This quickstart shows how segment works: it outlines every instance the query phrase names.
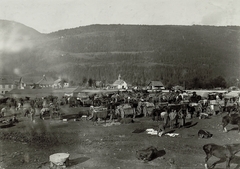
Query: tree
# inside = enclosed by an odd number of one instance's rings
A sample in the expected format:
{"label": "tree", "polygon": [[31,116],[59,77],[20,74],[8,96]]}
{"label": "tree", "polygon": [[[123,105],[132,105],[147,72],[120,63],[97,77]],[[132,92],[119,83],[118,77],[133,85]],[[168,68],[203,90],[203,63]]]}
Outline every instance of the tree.
{"label": "tree", "polygon": [[91,88],[93,84],[93,80],[91,78],[88,80],[88,84]]}
{"label": "tree", "polygon": [[82,80],[82,83],[85,84],[87,83],[87,78],[84,76]]}
{"label": "tree", "polygon": [[227,86],[226,80],[221,76],[217,76],[219,77],[214,78],[212,81],[213,86],[215,87],[219,87],[226,88]]}

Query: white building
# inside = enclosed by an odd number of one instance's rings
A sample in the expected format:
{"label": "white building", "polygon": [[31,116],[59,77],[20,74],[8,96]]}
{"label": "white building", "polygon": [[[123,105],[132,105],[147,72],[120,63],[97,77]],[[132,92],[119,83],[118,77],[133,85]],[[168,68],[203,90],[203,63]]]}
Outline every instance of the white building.
{"label": "white building", "polygon": [[120,89],[128,89],[127,83],[123,80],[122,81],[121,76],[119,73],[118,79],[112,84],[113,88]]}
{"label": "white building", "polygon": [[53,86],[53,88],[68,88],[69,87],[69,83],[65,80],[61,78],[60,78],[56,80],[55,79]]}

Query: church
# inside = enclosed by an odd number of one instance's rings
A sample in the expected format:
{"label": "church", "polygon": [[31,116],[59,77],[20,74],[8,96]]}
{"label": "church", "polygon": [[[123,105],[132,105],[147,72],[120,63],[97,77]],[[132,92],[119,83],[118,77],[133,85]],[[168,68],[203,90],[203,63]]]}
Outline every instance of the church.
{"label": "church", "polygon": [[123,80],[122,81],[121,76],[119,73],[118,79],[112,84],[113,88],[118,89],[128,89],[127,83]]}

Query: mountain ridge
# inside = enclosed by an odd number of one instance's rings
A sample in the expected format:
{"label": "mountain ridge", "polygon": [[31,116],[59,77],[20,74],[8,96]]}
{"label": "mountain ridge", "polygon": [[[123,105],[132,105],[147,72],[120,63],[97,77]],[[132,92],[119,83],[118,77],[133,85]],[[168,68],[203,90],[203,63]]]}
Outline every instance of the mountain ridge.
{"label": "mountain ridge", "polygon": [[[135,85],[143,85],[154,79],[162,80],[164,84],[169,85],[188,83],[188,85],[194,87],[193,83],[194,78],[198,78],[201,83],[198,87],[203,87],[213,79],[219,76],[225,78],[229,85],[233,84],[234,79],[239,78],[240,70],[238,66],[240,62],[239,56],[240,48],[240,27],[234,26],[202,26],[196,25],[192,26],[166,25],[162,26],[154,25],[103,25],[97,24],[95,25],[83,26],[75,28],[61,30],[47,34],[42,34],[38,32],[28,34],[27,31],[23,31],[22,36],[39,37],[36,39],[25,39],[26,44],[31,43],[30,47],[24,48],[15,52],[2,52],[1,57],[5,60],[3,65],[17,63],[21,66],[17,67],[23,74],[27,72],[49,74],[52,76],[64,76],[80,84],[83,78],[91,78],[97,80],[102,80],[110,82],[117,78],[119,73],[128,82]],[[1,69],[10,72],[9,67]],[[0,30],[3,29],[0,20]]]}

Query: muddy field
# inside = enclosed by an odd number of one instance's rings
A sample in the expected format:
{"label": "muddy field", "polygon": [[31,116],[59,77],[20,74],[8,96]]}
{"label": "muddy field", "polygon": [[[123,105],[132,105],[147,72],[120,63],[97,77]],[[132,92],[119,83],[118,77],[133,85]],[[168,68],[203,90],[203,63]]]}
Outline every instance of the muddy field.
{"label": "muddy field", "polygon": [[[40,120],[37,115],[35,123],[28,118],[18,115],[19,122],[13,126],[4,128],[0,128],[0,169],[49,169],[49,155],[56,153],[70,153],[70,169],[85,169],[89,168],[98,169],[146,169],[168,169],[172,168],[187,169],[203,169],[205,154],[201,147],[207,143],[225,144],[234,143],[240,143],[240,136],[237,132],[236,126],[230,125],[226,127],[230,130],[228,133],[223,133],[220,125],[222,115],[210,116],[210,119],[200,119],[196,118],[187,120],[188,127],[176,129],[170,132],[179,133],[177,137],[171,137],[167,135],[160,137],[147,134],[146,129],[150,128],[157,129],[160,122],[152,121],[150,117],[143,117],[134,119],[134,123],[121,124],[117,123],[111,125],[107,123],[102,122],[97,125],[93,125],[93,122],[82,119],[75,121],[71,118],[67,122],[57,119],[52,119]],[[141,161],[136,158],[136,151],[146,148],[150,146],[154,146],[162,153],[156,158],[149,162],[145,162]],[[197,133],[199,129],[205,129],[213,134],[213,137],[208,139],[199,139]],[[72,108],[66,114],[68,117],[75,117],[71,114],[77,114],[85,111],[78,108]],[[238,154],[239,158],[235,158],[231,165],[231,169],[236,168],[240,168],[240,154]],[[216,166],[216,169],[221,169],[225,168],[225,162]],[[210,164],[218,159],[213,156],[209,161]],[[174,161],[174,165],[170,165],[170,161]],[[166,131],[170,131],[168,127]]]}

